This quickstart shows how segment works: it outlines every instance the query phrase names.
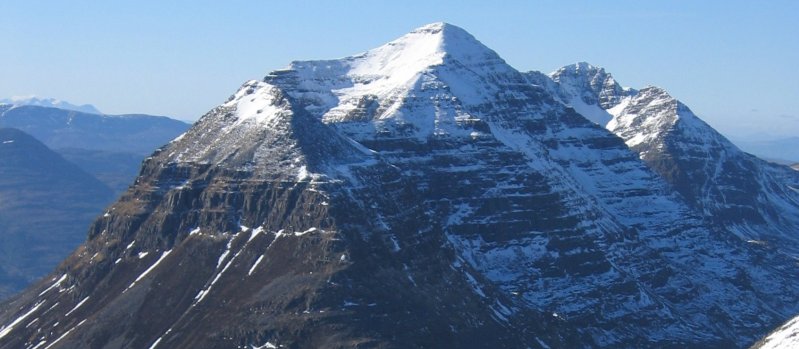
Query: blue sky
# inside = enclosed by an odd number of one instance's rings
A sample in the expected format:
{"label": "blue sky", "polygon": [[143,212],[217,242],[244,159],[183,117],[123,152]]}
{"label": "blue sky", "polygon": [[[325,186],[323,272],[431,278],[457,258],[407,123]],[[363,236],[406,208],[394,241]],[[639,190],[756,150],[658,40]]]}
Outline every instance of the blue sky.
{"label": "blue sky", "polygon": [[717,129],[731,136],[799,136],[799,1],[502,1],[492,5],[487,1],[235,1],[4,1],[0,2],[2,50],[0,56],[0,97],[31,95],[60,98],[77,104],[90,103],[108,113],[151,113],[192,120],[223,101],[246,80],[260,78],[270,71],[286,66],[290,61],[342,57],[376,47],[424,24],[442,20],[465,28],[519,70],[551,71],[563,65],[583,61],[607,68],[624,86],[640,87],[654,85],[664,87]]}

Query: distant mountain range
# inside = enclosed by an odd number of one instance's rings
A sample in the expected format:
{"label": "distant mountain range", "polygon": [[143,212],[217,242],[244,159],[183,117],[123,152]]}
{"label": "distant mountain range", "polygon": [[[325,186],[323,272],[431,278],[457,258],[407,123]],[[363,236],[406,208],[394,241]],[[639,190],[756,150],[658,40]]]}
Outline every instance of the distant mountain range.
{"label": "distant mountain range", "polygon": [[89,104],[79,105],[75,105],[68,102],[52,98],[42,98],[34,96],[26,96],[24,97],[13,97],[4,99],[0,99],[0,105],[6,104],[7,105],[23,106],[27,105],[45,107],[76,111],[93,114],[102,114],[97,108]]}
{"label": "distant mountain range", "polygon": [[9,127],[19,129],[31,135],[105,183],[117,193],[124,191],[134,178],[143,159],[153,151],[187,130],[190,124],[166,117],[137,114],[117,115],[102,115],[55,108],[30,105],[0,105],[0,127]]}

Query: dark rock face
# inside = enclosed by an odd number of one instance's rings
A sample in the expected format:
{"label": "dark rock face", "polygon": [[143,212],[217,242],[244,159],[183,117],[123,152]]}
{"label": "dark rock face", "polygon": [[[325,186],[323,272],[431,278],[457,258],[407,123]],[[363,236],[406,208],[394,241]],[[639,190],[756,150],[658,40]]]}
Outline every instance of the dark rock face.
{"label": "dark rock face", "polygon": [[85,229],[112,199],[112,193],[110,189],[30,136],[16,129],[0,128],[0,207],[0,298],[5,298],[29,285],[35,280],[45,275],[85,239]]}
{"label": "dark rock face", "polygon": [[33,136],[113,189],[118,194],[122,193],[134,179],[144,158],[154,150],[186,131],[190,125],[183,122],[160,116],[142,115],[101,115],[70,110],[28,105],[17,106],[3,105],[0,109],[0,127],[10,127],[19,129]]}
{"label": "dark rock face", "polygon": [[546,89],[534,84],[461,28],[434,23],[367,53],[335,61],[298,62],[259,81],[248,82],[226,103],[209,112],[185,134],[152,155],[127,193],[90,227],[89,240],[46,279],[0,309],[0,348],[34,347],[86,348],[353,347],[397,348],[412,347],[508,348],[587,347],[726,347],[747,345],[797,310],[799,285],[793,261],[757,245],[747,244],[706,222],[615,136],[564,105]]}

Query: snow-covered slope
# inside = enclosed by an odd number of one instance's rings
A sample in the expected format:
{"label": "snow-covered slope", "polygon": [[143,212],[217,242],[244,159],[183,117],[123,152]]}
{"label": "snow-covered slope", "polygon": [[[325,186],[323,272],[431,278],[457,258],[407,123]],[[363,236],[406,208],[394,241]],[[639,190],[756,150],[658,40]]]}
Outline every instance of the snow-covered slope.
{"label": "snow-covered slope", "polygon": [[4,104],[18,106],[28,105],[62,109],[76,111],[93,114],[102,114],[99,110],[92,105],[86,104],[78,106],[65,101],[52,98],[41,98],[34,96],[23,96],[25,97],[17,96],[0,100],[0,105]]}
{"label": "snow-covered slope", "polygon": [[[698,117],[686,106],[668,94],[665,90],[655,87],[647,87],[639,91],[621,88],[603,69],[581,63],[565,67],[551,74],[548,88],[558,94],[563,102],[588,115],[605,115],[611,118],[605,125],[600,122],[606,118],[592,118],[623,139],[630,148],[638,152],[647,165],[663,177],[695,208],[716,224],[720,224],[739,237],[757,243],[765,243],[794,255],[799,254],[799,194],[799,174],[787,167],[762,160],[742,151]],[[546,80],[541,73],[527,73],[532,83],[540,85]],[[576,102],[572,95],[589,95]],[[602,80],[601,84],[585,83]]]}
{"label": "snow-covered slope", "polygon": [[[339,60],[296,62],[257,81],[246,82],[230,100],[209,112],[186,133],[148,158],[134,186],[91,227],[89,240],[50,277],[0,310],[0,348],[35,347],[219,347],[281,345],[289,347],[657,347],[726,347],[747,345],[799,311],[799,276],[790,260],[759,245],[742,242],[703,220],[619,138],[564,105],[558,96],[506,64],[500,57],[461,28],[435,22],[378,48]],[[595,85],[602,92],[615,90],[606,78]]]}
{"label": "snow-covered slope", "polygon": [[753,345],[750,349],[788,349],[799,348],[799,317],[795,317],[784,324]]}
{"label": "snow-covered slope", "polygon": [[605,110],[620,104],[624,99],[637,93],[634,89],[621,87],[610,74],[605,72],[603,68],[596,67],[584,62],[580,62],[575,64],[566,66],[549,75],[538,72],[529,72],[525,74],[529,81],[550,91],[558,99],[594,123],[605,126],[613,117]]}

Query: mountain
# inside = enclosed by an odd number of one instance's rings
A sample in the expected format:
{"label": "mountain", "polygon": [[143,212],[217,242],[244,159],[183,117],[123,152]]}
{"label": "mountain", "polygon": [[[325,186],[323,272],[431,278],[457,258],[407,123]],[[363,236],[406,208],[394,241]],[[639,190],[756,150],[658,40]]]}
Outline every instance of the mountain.
{"label": "mountain", "polygon": [[659,174],[695,208],[714,224],[718,224],[742,239],[780,249],[792,255],[799,255],[799,180],[799,174],[788,167],[763,160],[742,151],[692,112],[689,108],[660,88],[649,87],[639,90],[621,88],[605,70],[585,63],[578,63],[561,69],[547,76],[539,73],[529,73],[530,81],[539,86],[549,77],[548,89],[557,94],[565,104],[572,106],[577,110],[586,110],[585,115],[606,115],[593,120],[607,120],[604,126],[623,139],[630,148],[638,152],[642,160],[653,170]]}
{"label": "mountain", "polygon": [[144,158],[157,148],[165,144],[188,129],[189,125],[183,122],[165,117],[135,114],[125,115],[102,115],[55,108],[27,105],[18,106],[0,105],[0,127],[11,127],[19,129],[42,141],[46,145],[99,179],[118,193],[123,192],[135,177]]}
{"label": "mountain", "polygon": [[799,317],[795,317],[781,326],[753,345],[750,349],[789,349],[799,347]]}
{"label": "mountain", "polygon": [[442,22],[422,27],[371,51],[338,60],[294,62],[259,81],[247,81],[228,101],[207,113],[188,131],[146,159],[138,178],[125,194],[90,226],[88,240],[47,278],[0,307],[0,348],[63,348],[376,347],[546,348],[555,347],[739,347],[749,344],[799,311],[799,281],[794,260],[758,244],[746,243],[705,220],[616,136],[584,118],[545,88],[539,87],[462,29]]}
{"label": "mountain", "polygon": [[85,240],[85,229],[112,199],[112,191],[100,182],[60,156],[32,137],[16,129],[0,128],[0,207],[0,299],[6,298],[47,274],[76,247]]}
{"label": "mountain", "polygon": [[5,104],[7,105],[22,106],[28,105],[33,106],[45,107],[69,110],[92,114],[102,114],[97,108],[89,104],[80,105],[80,106],[72,104],[68,102],[52,98],[40,98],[33,96],[27,96],[25,97],[13,97],[6,99],[0,99],[0,105]]}

